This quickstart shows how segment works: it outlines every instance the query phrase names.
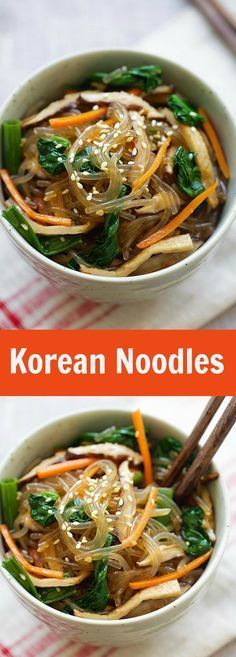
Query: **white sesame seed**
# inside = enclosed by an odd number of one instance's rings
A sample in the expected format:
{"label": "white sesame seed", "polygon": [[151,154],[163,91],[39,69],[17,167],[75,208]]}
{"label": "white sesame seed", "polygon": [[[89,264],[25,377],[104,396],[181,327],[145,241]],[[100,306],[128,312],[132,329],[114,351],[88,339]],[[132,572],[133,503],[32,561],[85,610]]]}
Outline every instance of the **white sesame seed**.
{"label": "white sesame seed", "polygon": [[85,560],[86,562],[91,563],[92,561],[92,557],[88,556],[90,557],[86,557]]}
{"label": "white sesame seed", "polygon": [[83,187],[81,183],[79,182],[76,183],[76,184],[79,189],[82,189]]}
{"label": "white sesame seed", "polygon": [[62,195],[64,195],[68,193],[69,191],[68,187],[67,189],[66,189],[62,191]]}
{"label": "white sesame seed", "polygon": [[99,105],[95,104],[93,107],[93,110],[98,110],[99,109]]}
{"label": "white sesame seed", "polygon": [[101,216],[105,215],[104,214],[104,210],[101,209],[101,210],[96,211],[96,215]]}
{"label": "white sesame seed", "polygon": [[134,147],[132,151],[132,155],[135,156],[137,155],[137,151],[138,152],[136,147]]}
{"label": "white sesame seed", "polygon": [[147,149],[147,145],[143,140],[142,142],[142,147],[145,149]]}
{"label": "white sesame seed", "polygon": [[78,214],[78,209],[76,208],[74,208],[73,211],[75,214]]}
{"label": "white sesame seed", "polygon": [[75,173],[72,173],[71,176],[71,180],[74,181],[75,181],[76,178]]}

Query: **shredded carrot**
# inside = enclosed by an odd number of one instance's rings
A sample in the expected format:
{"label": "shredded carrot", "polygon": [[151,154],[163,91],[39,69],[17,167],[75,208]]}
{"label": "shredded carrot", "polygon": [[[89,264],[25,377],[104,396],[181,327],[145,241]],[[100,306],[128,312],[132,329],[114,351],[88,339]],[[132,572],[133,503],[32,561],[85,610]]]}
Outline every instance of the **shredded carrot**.
{"label": "shredded carrot", "polygon": [[152,471],[152,464],[151,457],[147,440],[142,416],[139,409],[132,414],[132,418],[135,431],[135,436],[137,440],[140,452],[143,458],[144,466],[145,483],[147,485],[151,484],[153,480]]}
{"label": "shredded carrot", "polygon": [[213,550],[211,548],[209,551],[195,559],[186,564],[182,569],[177,570],[167,573],[164,575],[158,576],[151,579],[137,581],[129,583],[129,586],[132,590],[149,588],[153,586],[173,580],[182,578],[191,571],[196,569],[209,559],[211,555]]}
{"label": "shredded carrot", "polygon": [[153,513],[158,490],[156,486],[152,486],[146,505],[134,529],[131,533],[122,543],[122,548],[131,547],[135,545],[145,528],[150,518],[152,517]]}
{"label": "shredded carrot", "polygon": [[206,113],[204,109],[200,107],[198,110],[201,115],[204,116],[205,120],[202,126],[206,133],[213,148],[217,161],[222,172],[226,179],[230,178],[230,173],[228,165],[224,155],[224,153],[215,130]]}
{"label": "shredded carrot", "polygon": [[37,468],[36,474],[39,479],[43,479],[54,476],[58,474],[70,471],[79,469],[83,469],[92,463],[97,460],[96,457],[87,457],[78,459],[68,460],[54,464],[44,469]]}
{"label": "shredded carrot", "polygon": [[6,543],[12,554],[15,558],[23,567],[26,571],[34,574],[39,576],[51,578],[62,579],[64,574],[61,572],[34,566],[27,561],[18,548],[16,544],[9,531],[7,526],[1,523],[0,527],[0,531]]}
{"label": "shredded carrot", "polygon": [[132,190],[135,191],[143,185],[155,172],[159,167],[161,163],[169,145],[171,140],[171,136],[168,136],[159,149],[159,150],[153,161],[153,162],[147,171],[141,176],[135,180],[132,186]]}
{"label": "shredded carrot", "polygon": [[144,249],[158,242],[166,237],[177,229],[195,210],[203,201],[205,201],[216,188],[218,184],[218,179],[213,184],[196,197],[178,214],[165,226],[137,244],[138,249]]}
{"label": "shredded carrot", "polygon": [[128,90],[130,94],[132,94],[138,96],[142,96],[142,92],[143,93],[141,89],[139,88],[132,88]]}
{"label": "shredded carrot", "polygon": [[63,127],[79,125],[89,121],[97,120],[103,116],[107,113],[107,106],[103,106],[95,110],[92,110],[75,115],[58,117],[49,119],[50,126],[57,129]]}
{"label": "shredded carrot", "polygon": [[21,195],[11,177],[6,169],[0,169],[0,175],[4,183],[10,194],[25,213],[30,217],[38,222],[38,223],[45,224],[61,225],[68,226],[72,223],[70,218],[62,217],[57,217],[38,213],[32,209]]}

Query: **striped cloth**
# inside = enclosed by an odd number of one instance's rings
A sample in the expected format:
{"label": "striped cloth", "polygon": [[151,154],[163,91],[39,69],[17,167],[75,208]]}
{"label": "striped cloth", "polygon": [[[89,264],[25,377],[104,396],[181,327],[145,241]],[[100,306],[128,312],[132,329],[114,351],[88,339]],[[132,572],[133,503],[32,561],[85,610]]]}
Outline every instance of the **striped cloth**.
{"label": "striped cloth", "polygon": [[[199,328],[232,306],[236,300],[236,276],[235,261],[236,239],[236,225],[229,230],[220,248],[211,259],[191,277],[176,286],[158,294],[156,300],[127,306],[104,305],[73,298],[57,290],[43,278],[36,275],[14,250],[3,229],[0,232],[1,264],[0,291],[0,328],[77,328],[169,328]],[[148,37],[140,46],[144,50],[169,57],[183,64],[187,62],[189,67],[217,89],[222,95],[231,110],[236,109],[234,89],[230,81],[234,79],[234,58],[213,32],[206,21],[192,6],[178,13],[175,19]],[[236,0],[228,0],[228,4],[233,8]],[[216,292],[216,275],[217,277],[217,295]]]}
{"label": "striped cloth", "polygon": [[[235,558],[236,542],[236,433],[233,429],[224,445],[220,450],[216,460],[228,486],[231,500],[231,528],[226,550],[219,566],[213,583],[205,598],[174,625],[168,628],[146,643],[133,648],[137,657],[203,657],[210,657],[227,644],[236,638],[235,614],[236,598],[236,562]],[[34,619],[20,605],[5,582],[1,578],[0,611],[0,657],[71,657],[90,657],[93,653],[95,657],[107,657],[113,654],[117,657],[130,657],[130,648],[97,648],[93,646],[76,644],[56,634],[53,630]],[[205,403],[204,397],[200,402],[195,398],[155,398],[155,408],[160,407],[163,419],[168,419],[171,407],[173,420],[176,425],[187,431],[192,427],[193,417],[197,417]],[[16,413],[19,417],[19,425],[25,421],[24,417],[27,413],[27,398],[15,402]],[[132,407],[140,404],[145,412],[155,412],[153,398],[132,400]],[[111,400],[111,406],[131,407],[131,403]],[[61,399],[52,404],[58,415],[61,411]],[[63,409],[65,413],[73,410],[71,405],[66,406],[68,400],[63,400]],[[81,408],[88,408],[90,400],[80,401]],[[9,433],[9,420],[5,419],[5,432]],[[32,413],[35,413],[36,400],[32,400]],[[230,657],[236,654],[233,650]],[[224,651],[218,657],[223,657]]]}

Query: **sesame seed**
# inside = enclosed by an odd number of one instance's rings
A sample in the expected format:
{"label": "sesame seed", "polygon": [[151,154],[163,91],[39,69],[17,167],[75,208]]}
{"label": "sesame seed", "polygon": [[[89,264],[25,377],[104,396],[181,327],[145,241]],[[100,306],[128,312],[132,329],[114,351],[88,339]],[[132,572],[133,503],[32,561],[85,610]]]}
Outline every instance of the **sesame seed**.
{"label": "sesame seed", "polygon": [[73,536],[72,532],[68,531],[67,532],[67,536],[71,538],[73,537]]}
{"label": "sesame seed", "polygon": [[66,530],[67,525],[68,524],[64,522],[62,525],[62,530]]}
{"label": "sesame seed", "polygon": [[74,208],[73,211],[75,214],[78,214],[78,209],[76,208]]}
{"label": "sesame seed", "polygon": [[76,182],[77,187],[80,189],[84,188],[83,187],[81,183],[80,182]]}
{"label": "sesame seed", "polygon": [[81,146],[83,145],[83,141],[81,138],[78,142],[78,145]]}
{"label": "sesame seed", "polygon": [[28,226],[24,224],[21,224],[21,227],[26,231],[28,231]]}
{"label": "sesame seed", "polygon": [[136,147],[134,147],[132,151],[132,155],[135,156],[137,155],[137,151],[138,152]]}
{"label": "sesame seed", "polygon": [[67,562],[69,562],[69,559],[66,555],[65,560]]}
{"label": "sesame seed", "polygon": [[92,561],[92,557],[88,556],[90,557],[86,557],[85,560],[86,562],[91,563]]}
{"label": "sesame seed", "polygon": [[104,214],[104,210],[101,209],[101,210],[96,211],[96,215],[101,216],[105,215]]}
{"label": "sesame seed", "polygon": [[131,137],[128,137],[126,141],[128,142],[132,142],[133,140],[133,136],[129,136]]}
{"label": "sesame seed", "polygon": [[75,173],[72,173],[71,176],[71,180],[74,181],[75,181],[76,178]]}
{"label": "sesame seed", "polygon": [[81,543],[86,543],[87,542],[87,538],[84,536],[83,535]]}
{"label": "sesame seed", "polygon": [[98,110],[99,108],[99,107],[96,103],[93,107],[93,110]]}
{"label": "sesame seed", "polygon": [[173,135],[173,131],[172,130],[168,130],[166,133],[167,136],[172,136]]}
{"label": "sesame seed", "polygon": [[22,573],[20,573],[20,577],[24,582],[26,580],[26,576]]}
{"label": "sesame seed", "polygon": [[145,149],[147,149],[147,145],[143,140],[142,142],[142,147]]}
{"label": "sesame seed", "polygon": [[69,191],[69,189],[66,189],[62,191],[62,195],[64,195],[68,193]]}
{"label": "sesame seed", "polygon": [[80,549],[81,545],[81,542],[78,542],[76,545],[76,549]]}
{"label": "sesame seed", "polygon": [[120,126],[120,123],[118,122],[114,124],[114,128],[117,130]]}

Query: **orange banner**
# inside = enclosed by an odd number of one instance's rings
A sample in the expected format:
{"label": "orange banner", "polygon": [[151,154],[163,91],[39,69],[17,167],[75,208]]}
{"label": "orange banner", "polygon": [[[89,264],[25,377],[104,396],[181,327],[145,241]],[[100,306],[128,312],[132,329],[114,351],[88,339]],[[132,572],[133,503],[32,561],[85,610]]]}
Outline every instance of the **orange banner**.
{"label": "orange banner", "polygon": [[180,331],[111,330],[69,331],[12,330],[1,332],[0,345],[0,395],[87,396],[138,395],[236,395],[236,378],[234,374],[236,364],[234,331]]}

